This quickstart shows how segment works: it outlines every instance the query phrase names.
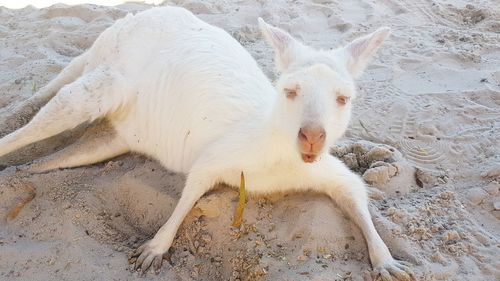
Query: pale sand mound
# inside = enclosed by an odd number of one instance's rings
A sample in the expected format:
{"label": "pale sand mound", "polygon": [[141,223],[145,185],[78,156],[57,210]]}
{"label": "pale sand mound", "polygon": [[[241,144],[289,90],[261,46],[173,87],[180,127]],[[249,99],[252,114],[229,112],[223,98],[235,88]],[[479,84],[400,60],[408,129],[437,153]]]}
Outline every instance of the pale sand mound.
{"label": "pale sand mound", "polygon": [[[187,7],[204,19],[227,30],[249,50],[270,77],[274,78],[271,50],[260,37],[256,22],[258,17],[289,30],[299,38],[317,47],[330,48],[383,25],[392,26],[393,34],[359,83],[360,98],[356,101],[355,112],[347,138],[332,151],[375,186],[370,206],[377,228],[395,257],[411,261],[421,280],[499,280],[500,190],[500,8],[495,0],[478,1],[472,6],[462,1],[366,1],[238,1],[178,1],[174,4]],[[12,166],[0,171],[0,280],[143,280],[127,263],[127,254],[154,234],[171,213],[181,193],[184,177],[170,173],[153,161],[137,155],[127,155],[102,164],[35,175],[23,175]],[[230,226],[238,195],[234,190],[223,187],[203,197],[182,225],[171,249],[171,258],[158,276],[148,273],[147,278],[153,280],[362,280],[370,268],[365,244],[359,230],[324,196],[304,193],[249,199],[243,228],[235,231]],[[23,108],[15,118],[10,118],[15,108],[51,79],[74,57],[88,48],[100,32],[129,11],[144,10],[149,6],[128,4],[112,8],[85,5],[70,7],[60,5],[45,9],[0,10],[0,137],[13,130],[31,118],[33,109]],[[82,129],[78,129],[21,150],[0,160],[0,164],[24,163],[63,147],[81,135]]]}

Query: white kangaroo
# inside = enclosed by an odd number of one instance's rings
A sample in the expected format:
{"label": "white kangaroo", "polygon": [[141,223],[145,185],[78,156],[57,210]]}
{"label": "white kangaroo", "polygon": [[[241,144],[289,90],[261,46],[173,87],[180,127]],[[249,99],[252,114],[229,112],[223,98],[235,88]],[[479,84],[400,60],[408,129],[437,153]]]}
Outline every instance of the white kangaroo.
{"label": "white kangaroo", "polygon": [[219,182],[238,187],[241,171],[245,173],[248,193],[263,193],[310,190],[326,193],[360,228],[366,240],[374,274],[385,280],[413,280],[414,276],[406,262],[395,260],[375,229],[368,209],[366,188],[362,180],[328,152],[330,146],[343,135],[349,122],[355,91],[353,79],[359,76],[369,60],[390,32],[389,28],[382,28],[343,47],[331,51],[317,50],[304,45],[279,28],[272,27],[259,18],[259,26],[265,38],[275,49],[277,67],[281,75],[274,88],[248,52],[225,31],[204,22],[185,9],[173,7],[162,7],[127,16],[103,32],[88,51],[76,58],[39,94],[51,99],[27,125],[0,139],[0,156],[32,143],[98,118],[106,118],[116,132],[105,135],[101,140],[35,166],[37,171],[80,166],[99,162],[130,151],[142,153],[158,160],[166,168],[187,174],[185,188],[174,212],[153,238],[134,252],[135,267],[145,271],[152,265],[156,272],[161,268],[163,254],[167,252],[182,221],[200,197]]}

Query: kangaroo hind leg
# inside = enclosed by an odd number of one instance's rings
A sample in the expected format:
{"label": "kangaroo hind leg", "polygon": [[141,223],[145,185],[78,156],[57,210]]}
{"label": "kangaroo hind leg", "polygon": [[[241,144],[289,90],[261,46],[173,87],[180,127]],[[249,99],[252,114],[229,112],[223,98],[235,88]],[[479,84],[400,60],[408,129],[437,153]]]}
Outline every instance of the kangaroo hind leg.
{"label": "kangaroo hind leg", "polygon": [[[80,124],[103,117],[109,112],[118,106],[113,104],[113,87],[116,87],[115,82],[117,76],[107,71],[99,68],[88,73],[62,88],[57,95],[48,102],[33,118],[28,124],[23,127],[0,139],[0,157],[29,144],[48,138],[66,130],[74,128]],[[120,99],[116,103],[121,103]]]}
{"label": "kangaroo hind leg", "polygon": [[93,164],[124,154],[130,151],[129,147],[123,139],[117,134],[112,125],[105,121],[87,130],[83,136],[74,143],[55,153],[43,158],[37,160],[27,168],[28,172],[38,173],[61,168],[70,168]]}
{"label": "kangaroo hind leg", "polygon": [[3,112],[6,116],[2,118],[4,120],[0,124],[0,136],[5,135],[27,123],[39,109],[55,96],[62,87],[74,81],[82,75],[87,61],[88,54],[87,52],[75,58],[52,80],[45,86],[41,88],[32,96],[19,104],[8,108]]}

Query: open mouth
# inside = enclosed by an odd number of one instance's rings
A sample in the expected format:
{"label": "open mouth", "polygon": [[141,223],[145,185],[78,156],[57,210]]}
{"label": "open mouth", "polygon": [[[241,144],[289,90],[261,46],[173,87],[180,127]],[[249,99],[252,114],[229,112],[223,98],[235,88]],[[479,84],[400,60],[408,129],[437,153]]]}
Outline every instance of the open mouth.
{"label": "open mouth", "polygon": [[311,163],[315,161],[317,157],[317,155],[316,154],[312,154],[302,153],[301,156],[303,161],[307,163]]}

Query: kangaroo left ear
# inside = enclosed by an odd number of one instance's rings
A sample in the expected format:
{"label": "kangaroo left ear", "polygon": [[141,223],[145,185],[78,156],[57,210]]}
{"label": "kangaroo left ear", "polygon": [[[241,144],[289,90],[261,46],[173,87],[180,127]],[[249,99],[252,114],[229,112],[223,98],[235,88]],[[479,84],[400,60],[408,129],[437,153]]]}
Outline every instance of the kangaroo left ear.
{"label": "kangaroo left ear", "polygon": [[370,34],[356,39],[346,46],[344,47],[344,51],[347,57],[346,64],[347,69],[354,78],[358,78],[362,73],[366,67],[368,63],[372,57],[376,52],[383,42],[390,34],[390,27],[383,27]]}
{"label": "kangaroo left ear", "polygon": [[261,17],[258,18],[259,26],[264,37],[269,44],[274,48],[275,52],[275,63],[278,70],[281,71],[285,70],[297,57],[303,44],[299,42],[295,39],[287,32],[279,28],[270,25],[266,23]]}

